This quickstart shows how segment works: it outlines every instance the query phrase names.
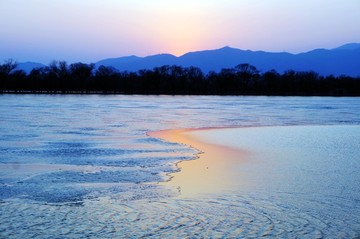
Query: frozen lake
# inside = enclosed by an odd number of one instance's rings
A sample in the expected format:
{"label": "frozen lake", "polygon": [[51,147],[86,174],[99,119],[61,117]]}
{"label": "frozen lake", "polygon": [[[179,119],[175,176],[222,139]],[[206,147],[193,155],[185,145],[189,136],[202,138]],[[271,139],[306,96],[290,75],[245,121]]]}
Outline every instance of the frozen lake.
{"label": "frozen lake", "polygon": [[[253,237],[350,238],[360,235],[360,208],[359,177],[360,107],[360,98],[293,97],[174,96],[23,95],[0,95],[0,238],[34,237],[49,238],[103,238],[176,237],[212,238]],[[255,177],[251,168],[243,169],[247,179],[260,187],[246,187],[221,195],[209,195],[197,198],[177,198],[178,192],[156,183],[170,179],[167,174],[177,170],[175,162],[192,159],[197,151],[184,145],[167,142],[147,136],[146,132],[167,129],[214,127],[245,126],[241,134],[249,136],[237,142],[247,149],[255,151],[260,148],[258,158],[272,157],[282,162],[282,167],[278,168],[264,164],[269,173],[260,178]],[[221,138],[211,139],[229,145],[229,137]],[[274,174],[273,169],[279,169],[281,173]],[[315,165],[311,160],[320,160]]]}

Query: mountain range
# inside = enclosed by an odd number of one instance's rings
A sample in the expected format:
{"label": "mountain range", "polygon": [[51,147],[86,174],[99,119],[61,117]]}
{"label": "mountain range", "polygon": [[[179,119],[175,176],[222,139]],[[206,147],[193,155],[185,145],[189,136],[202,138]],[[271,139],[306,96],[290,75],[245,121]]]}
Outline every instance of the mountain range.
{"label": "mountain range", "polygon": [[[316,49],[305,53],[293,54],[285,52],[275,53],[271,52],[244,50],[228,47],[212,50],[190,52],[178,57],[170,54],[161,54],[144,57],[130,56],[115,58],[101,60],[95,63],[96,67],[103,65],[113,67],[121,71],[126,71],[135,72],[142,69],[150,69],[165,65],[176,65],[186,67],[194,66],[200,68],[205,73],[212,71],[218,72],[224,68],[231,68],[239,64],[246,63],[253,65],[262,72],[271,70],[275,70],[280,73],[288,70],[303,71],[314,71],[324,76],[331,75],[339,76],[340,75],[346,75],[356,77],[360,76],[360,43],[351,43],[332,49]],[[41,66],[40,63],[19,63],[18,69],[24,69],[27,73],[33,68]]]}

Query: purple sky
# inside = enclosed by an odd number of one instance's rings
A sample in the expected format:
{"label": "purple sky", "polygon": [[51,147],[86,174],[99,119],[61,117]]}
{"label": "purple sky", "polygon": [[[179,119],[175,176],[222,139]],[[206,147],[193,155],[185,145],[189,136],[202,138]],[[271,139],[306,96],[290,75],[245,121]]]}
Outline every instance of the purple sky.
{"label": "purple sky", "polygon": [[0,62],[10,58],[20,62],[29,61],[41,62],[46,64],[53,60],[65,60],[69,62],[94,62],[106,58],[133,55],[143,56],[161,53],[180,55],[190,51],[220,48],[226,46],[244,49],[274,51],[302,52],[318,48],[333,48],[349,42],[360,42],[360,0],[265,0],[143,0],[0,0]]}

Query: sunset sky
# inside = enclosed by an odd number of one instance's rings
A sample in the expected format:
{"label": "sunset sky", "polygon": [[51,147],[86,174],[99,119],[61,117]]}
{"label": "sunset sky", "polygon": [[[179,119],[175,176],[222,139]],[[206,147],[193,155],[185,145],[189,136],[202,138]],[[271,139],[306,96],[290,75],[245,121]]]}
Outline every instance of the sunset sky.
{"label": "sunset sky", "polygon": [[360,42],[360,0],[221,0],[72,0],[0,0],[0,63],[6,59],[12,58],[20,62],[33,61],[47,64],[52,60],[65,60],[69,62],[95,62],[102,59],[130,55],[144,56],[161,53],[170,53],[178,56],[190,51],[221,48],[227,46],[243,49],[273,51],[273,52],[284,51],[295,53],[311,50],[317,48],[333,48],[349,42]]}

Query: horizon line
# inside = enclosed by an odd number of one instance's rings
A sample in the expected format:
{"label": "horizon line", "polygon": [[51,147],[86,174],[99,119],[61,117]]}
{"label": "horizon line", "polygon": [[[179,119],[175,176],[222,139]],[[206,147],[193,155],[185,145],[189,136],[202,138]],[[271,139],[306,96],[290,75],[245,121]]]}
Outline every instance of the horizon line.
{"label": "horizon line", "polygon": [[315,48],[300,52],[296,53],[295,53],[288,51],[271,51],[261,50],[245,49],[233,47],[229,45],[226,45],[222,47],[216,48],[190,51],[180,55],[176,55],[171,53],[165,53],[167,52],[145,55],[144,56],[132,54],[133,55],[126,55],[115,57],[111,57],[100,59],[96,61],[78,61],[56,60],[51,60],[47,63],[42,62],[38,61],[27,60],[23,61],[17,59],[11,58],[3,59],[3,63],[4,62],[8,60],[14,60],[17,64],[33,63],[45,65],[51,64],[53,62],[59,62],[64,61],[70,64],[75,63],[96,64],[96,63],[101,61],[122,58],[128,58],[132,57],[141,58],[146,58],[155,56],[166,55],[172,56],[178,58],[180,58],[188,54],[195,53],[211,51],[215,51],[225,49],[227,48],[235,50],[255,52],[278,53],[285,53],[293,55],[297,55],[306,53],[317,50],[335,50],[337,49],[348,45],[359,44],[359,48],[360,46],[360,42],[352,42],[348,43],[345,43],[340,45],[340,46],[332,48]]}

